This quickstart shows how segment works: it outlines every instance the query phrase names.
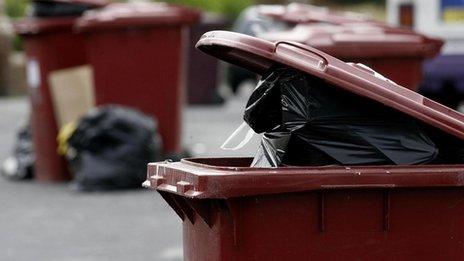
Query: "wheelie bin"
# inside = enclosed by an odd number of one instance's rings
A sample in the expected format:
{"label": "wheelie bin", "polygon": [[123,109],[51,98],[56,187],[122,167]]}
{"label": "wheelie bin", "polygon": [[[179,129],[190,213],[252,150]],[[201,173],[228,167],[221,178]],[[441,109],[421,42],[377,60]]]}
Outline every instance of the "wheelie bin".
{"label": "wheelie bin", "polygon": [[[459,260],[464,258],[463,239],[464,215],[464,165],[438,165],[334,166],[259,168],[250,168],[251,158],[197,158],[173,162],[152,163],[148,165],[147,180],[143,186],[157,190],[183,221],[184,260],[353,260]],[[343,90],[380,103],[423,122],[428,126],[460,140],[464,140],[464,115],[376,75],[372,70],[357,64],[348,64],[314,48],[291,42],[275,43],[236,33],[215,31],[205,34],[197,44],[199,49],[216,57],[253,71],[258,74],[263,74],[274,65],[285,65],[321,79]]]}
{"label": "wheelie bin", "polygon": [[[72,31],[76,16],[67,16],[65,17],[28,17],[18,21],[14,25],[16,31],[24,41],[24,47],[27,60],[27,75],[28,89],[31,105],[31,125],[36,156],[36,161],[34,167],[34,175],[38,181],[63,181],[71,179],[64,158],[58,155],[56,139],[58,132],[48,79],[49,74],[54,71],[86,64],[87,60],[85,54],[84,42],[81,37]],[[88,8],[98,8],[105,4],[102,0],[88,0],[84,2]],[[71,1],[65,1],[70,5],[79,4],[83,1]]]}
{"label": "wheelie bin", "polygon": [[346,62],[362,63],[370,67],[381,74],[399,84],[412,90],[417,91],[422,79],[422,66],[426,59],[436,56],[440,51],[444,41],[434,38],[430,38],[412,31],[393,31],[388,29],[367,24],[345,25],[307,24],[296,25],[292,30],[272,33],[265,33],[258,37],[275,42],[282,41],[294,41],[317,48],[338,58]]}
{"label": "wheelie bin", "polygon": [[87,56],[94,70],[95,92],[96,105],[111,104],[120,104],[138,109],[157,118],[165,152],[170,153],[182,153],[180,138],[181,132],[181,112],[185,97],[185,70],[187,62],[186,54],[188,45],[188,26],[199,19],[199,12],[194,9],[162,3],[116,3],[95,12],[87,12],[78,22],[76,28],[85,40]]}
{"label": "wheelie bin", "polygon": [[[365,35],[372,33],[394,34],[420,35],[409,29],[389,26],[385,23],[376,21],[365,15],[351,12],[334,11],[329,8],[297,3],[285,5],[257,5],[249,8],[255,10],[255,17],[253,23],[242,21],[248,18],[241,16],[237,23],[243,26],[236,32],[246,33],[255,29],[257,24],[269,24],[274,26],[260,27],[257,33],[251,35],[270,40],[291,40],[303,43],[317,44],[316,48],[344,49],[347,43],[341,43],[340,40],[324,39],[333,34],[363,34],[360,44],[351,56],[348,49],[341,54],[347,56],[339,58],[351,60],[366,63],[370,60],[370,65],[402,85],[417,89],[417,82],[421,76],[421,64],[424,59],[434,55],[430,53],[426,55],[419,53],[402,57],[403,52],[399,49],[396,56],[390,53],[383,57],[382,46],[377,46],[385,39],[376,39],[373,44],[377,49],[377,55],[368,54],[358,57],[361,48],[365,48],[361,44],[366,41]],[[235,67],[231,66],[230,73],[230,84],[234,90],[243,80],[256,78],[255,76]],[[398,64],[405,64],[406,69],[413,71],[407,75],[397,72]],[[427,38],[421,44],[427,48],[435,44],[436,40]],[[387,46],[392,42],[388,40],[382,45]],[[350,43],[355,45],[357,39],[352,39]],[[315,36],[314,32],[324,34]],[[337,53],[330,53],[337,57]],[[418,43],[411,42],[412,46]],[[360,36],[350,36],[355,38]],[[410,46],[405,47],[409,50]]]}

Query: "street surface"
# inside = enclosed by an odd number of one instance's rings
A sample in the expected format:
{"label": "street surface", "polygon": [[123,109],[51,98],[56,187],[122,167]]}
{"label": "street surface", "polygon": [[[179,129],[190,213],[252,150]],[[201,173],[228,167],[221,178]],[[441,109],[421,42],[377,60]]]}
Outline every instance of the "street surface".
{"label": "street surface", "polygon": [[[70,261],[129,260],[133,261],[142,260],[182,260],[182,228],[180,220],[155,191],[140,190],[105,193],[77,193],[72,191],[68,184],[40,184],[33,181],[13,182],[0,178],[0,260]],[[183,139],[185,147],[190,149],[195,156],[203,157],[216,156],[252,156],[257,144],[258,138],[241,151],[223,151],[219,148],[223,141],[240,125],[245,101],[245,97],[233,99],[221,106],[211,106],[189,107],[185,109]],[[8,156],[14,142],[15,132],[27,118],[29,108],[26,98],[0,98],[0,161]]]}

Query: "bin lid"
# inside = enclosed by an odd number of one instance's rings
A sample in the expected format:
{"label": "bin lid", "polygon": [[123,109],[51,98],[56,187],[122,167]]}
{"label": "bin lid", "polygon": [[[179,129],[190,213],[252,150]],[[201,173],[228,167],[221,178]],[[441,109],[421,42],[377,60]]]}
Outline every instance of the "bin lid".
{"label": "bin lid", "polygon": [[94,7],[103,7],[109,4],[109,1],[107,0],[33,0],[33,2],[49,2],[66,3],[80,5],[84,5]]}
{"label": "bin lid", "polygon": [[78,20],[77,27],[80,32],[131,27],[140,27],[164,25],[169,25],[190,24],[199,20],[201,14],[198,10],[178,5],[174,5],[158,2],[154,3],[142,2],[137,2],[133,3],[117,3],[109,5],[101,9],[86,12],[83,17]]}
{"label": "bin lid", "polygon": [[250,70],[259,74],[263,74],[274,64],[282,64],[325,80],[335,86],[358,95],[366,97],[407,114],[459,138],[464,140],[464,115],[456,111],[424,97],[417,93],[400,86],[389,80],[384,78],[369,68],[360,64],[351,64],[343,62],[315,48],[300,43],[283,41],[275,43],[261,39],[237,33],[224,31],[212,31],[203,35],[196,45],[202,51],[220,59]]}
{"label": "bin lid", "polygon": [[430,38],[412,31],[396,31],[368,24],[360,25],[338,25],[316,24],[299,25],[288,31],[266,33],[259,35],[259,37],[273,42],[284,41],[294,41],[314,47],[337,57],[349,58],[398,57],[433,57],[438,54],[444,42],[434,38]]}
{"label": "bin lid", "polygon": [[74,25],[75,18],[42,18],[28,17],[16,21],[12,24],[16,33],[23,36],[32,35],[42,34],[61,31],[71,31]]}

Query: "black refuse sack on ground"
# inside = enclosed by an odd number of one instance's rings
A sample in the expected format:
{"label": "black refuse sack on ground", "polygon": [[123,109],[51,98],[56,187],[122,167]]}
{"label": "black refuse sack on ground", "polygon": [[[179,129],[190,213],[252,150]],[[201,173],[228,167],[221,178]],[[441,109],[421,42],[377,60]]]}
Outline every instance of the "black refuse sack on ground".
{"label": "black refuse sack on ground", "polygon": [[7,178],[14,180],[20,180],[29,179],[33,177],[33,167],[35,160],[35,154],[30,127],[31,126],[27,125],[18,130],[16,137],[16,142],[14,148],[13,155],[8,158],[2,163],[1,170],[2,175]]}
{"label": "black refuse sack on ground", "polygon": [[96,7],[84,4],[58,2],[47,0],[37,0],[32,2],[31,16],[36,17],[70,17],[81,16],[85,11],[90,10]]}
{"label": "black refuse sack on ground", "polygon": [[140,188],[146,177],[146,167],[147,163],[160,160],[161,146],[161,139],[157,131],[157,124],[152,118],[130,108],[110,105],[98,108],[82,118],[78,124],[77,128],[68,141],[68,156],[71,168],[75,176],[74,179],[77,189],[83,191],[99,191],[132,188]]}
{"label": "black refuse sack on ground", "polygon": [[463,162],[461,142],[430,127],[409,116],[374,101],[349,93],[315,77],[290,68],[271,68],[251,95],[243,118],[256,133],[264,133],[261,144],[252,166],[257,167],[275,167],[284,165],[305,166],[341,164],[339,165],[401,165],[456,162]]}

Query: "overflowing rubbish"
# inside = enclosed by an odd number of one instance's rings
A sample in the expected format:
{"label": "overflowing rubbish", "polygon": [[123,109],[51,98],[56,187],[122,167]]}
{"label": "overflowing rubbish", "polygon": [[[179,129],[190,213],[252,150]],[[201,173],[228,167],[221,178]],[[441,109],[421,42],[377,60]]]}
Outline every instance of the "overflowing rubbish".
{"label": "overflowing rubbish", "polygon": [[291,68],[281,67],[273,67],[263,77],[249,99],[244,116],[245,121],[257,133],[263,133],[262,141],[252,164],[255,167],[275,167],[287,165],[297,166],[328,165],[336,164],[345,165],[402,165],[464,162],[462,154],[463,143],[428,127],[415,119],[379,103],[347,92],[332,86],[323,80]]}
{"label": "overflowing rubbish", "polygon": [[67,141],[68,148],[66,154],[69,160],[71,169],[74,174],[76,189],[82,191],[100,191],[133,188],[139,188],[146,177],[146,164],[160,159],[161,147],[161,139],[158,133],[156,121],[138,111],[126,107],[111,105],[95,109],[79,121],[74,132]]}
{"label": "overflowing rubbish", "polygon": [[3,162],[0,170],[2,175],[7,178],[13,180],[20,180],[29,179],[33,177],[34,168],[35,156],[34,146],[32,140],[30,126],[26,124],[26,126],[21,127],[17,133],[16,140],[14,147],[13,155],[9,157]]}

